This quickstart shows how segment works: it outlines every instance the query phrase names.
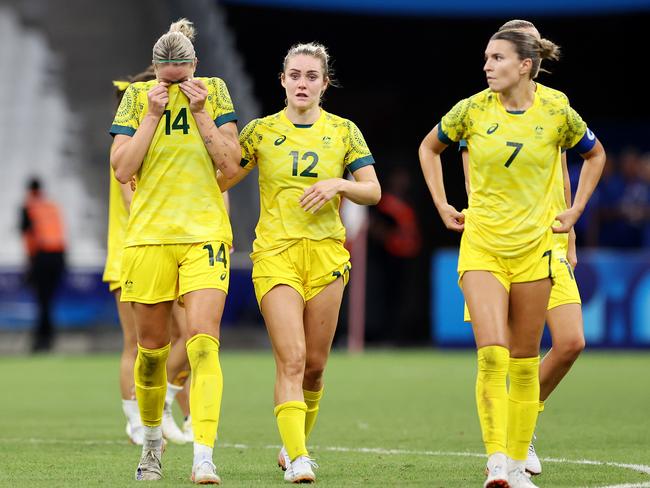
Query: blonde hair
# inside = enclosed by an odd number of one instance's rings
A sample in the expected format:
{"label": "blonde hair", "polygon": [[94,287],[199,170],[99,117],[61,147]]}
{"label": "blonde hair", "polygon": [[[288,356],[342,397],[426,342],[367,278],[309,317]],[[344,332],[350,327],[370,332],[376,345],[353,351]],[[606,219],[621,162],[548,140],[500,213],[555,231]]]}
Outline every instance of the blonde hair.
{"label": "blonde hair", "polygon": [[531,79],[535,79],[538,75],[541,69],[541,63],[543,59],[558,60],[560,56],[560,47],[549,40],[544,38],[537,38],[533,35],[517,29],[506,29],[499,31],[492,36],[490,40],[506,40],[512,43],[519,58],[523,60],[528,58],[532,60],[532,66],[530,75]]}
{"label": "blonde hair", "polygon": [[498,29],[499,31],[508,30],[533,29],[537,30],[535,26],[532,22],[526,20],[520,19],[513,19],[506,22]]}
{"label": "blonde hair", "polygon": [[178,63],[193,62],[196,58],[194,47],[192,43],[195,36],[195,29],[192,22],[185,18],[182,18],[171,24],[168,32],[162,35],[154,45],[152,61],[153,64],[166,63]]}
{"label": "blonde hair", "polygon": [[283,61],[283,69],[281,75],[286,71],[289,60],[293,57],[299,55],[308,55],[320,60],[323,72],[323,77],[328,80],[328,84],[337,87],[338,83],[334,78],[334,73],[330,65],[330,57],[326,47],[320,43],[314,42],[308,43],[301,43],[293,45],[288,51]]}

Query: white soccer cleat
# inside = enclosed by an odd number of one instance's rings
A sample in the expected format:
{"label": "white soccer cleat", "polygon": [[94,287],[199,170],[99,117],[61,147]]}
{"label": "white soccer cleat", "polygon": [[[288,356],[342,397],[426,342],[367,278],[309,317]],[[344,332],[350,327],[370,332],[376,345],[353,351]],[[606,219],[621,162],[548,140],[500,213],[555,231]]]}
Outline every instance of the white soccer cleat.
{"label": "white soccer cleat", "polygon": [[484,484],[484,488],[512,488],[509,483],[507,455],[500,453],[496,453],[489,456],[486,469],[487,478]]}
{"label": "white soccer cleat", "polygon": [[144,439],[144,429],[142,425],[132,426],[127,420],[126,429],[126,433],[131,443],[137,445],[143,445]]}
{"label": "white soccer cleat", "polygon": [[135,479],[139,481],[145,481],[158,480],[162,479],[162,468],[161,461],[163,449],[162,441],[159,448],[151,447],[143,449],[142,455],[135,474]]}
{"label": "white soccer cleat", "polygon": [[187,442],[185,436],[176,423],[173,416],[171,404],[165,403],[161,424],[163,436],[171,442],[179,444],[184,444]]}
{"label": "white soccer cleat", "polygon": [[183,423],[182,429],[182,433],[186,442],[192,442],[194,441],[194,437],[192,425],[190,416],[189,415]]}
{"label": "white soccer cleat", "polygon": [[193,466],[191,479],[193,483],[198,484],[220,484],[221,480],[216,471],[216,467],[211,461],[205,460],[197,465]]}
{"label": "white soccer cleat", "polygon": [[529,475],[525,471],[524,465],[520,464],[515,466],[508,472],[509,488],[539,488],[531,480]]}
{"label": "white soccer cleat", "polygon": [[542,470],[541,463],[536,453],[535,448],[533,442],[535,440],[535,436],[533,436],[533,440],[530,444],[528,450],[527,458],[525,462],[525,471],[529,473],[534,476],[541,474]]}
{"label": "white soccer cleat", "polygon": [[313,483],[316,477],[313,470],[319,466],[308,456],[298,456],[297,458],[290,462],[284,474],[284,480],[293,483]]}
{"label": "white soccer cleat", "polygon": [[282,446],[282,447],[278,454],[278,466],[284,471],[286,471],[291,462],[287,452],[284,446]]}

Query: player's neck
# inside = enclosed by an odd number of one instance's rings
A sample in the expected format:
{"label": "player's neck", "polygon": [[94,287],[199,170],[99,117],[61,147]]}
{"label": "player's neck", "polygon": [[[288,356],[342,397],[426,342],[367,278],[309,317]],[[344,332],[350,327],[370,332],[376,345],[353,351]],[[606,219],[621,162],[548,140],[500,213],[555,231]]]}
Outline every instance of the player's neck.
{"label": "player's neck", "polygon": [[499,99],[506,110],[511,111],[524,111],[528,109],[533,105],[535,97],[536,85],[528,80],[527,81],[519,83],[508,90],[505,90],[499,93]]}
{"label": "player's neck", "polygon": [[287,117],[293,124],[306,125],[314,124],[320,116],[321,111],[320,106],[317,105],[314,107],[303,109],[298,109],[289,105],[285,110],[285,113]]}

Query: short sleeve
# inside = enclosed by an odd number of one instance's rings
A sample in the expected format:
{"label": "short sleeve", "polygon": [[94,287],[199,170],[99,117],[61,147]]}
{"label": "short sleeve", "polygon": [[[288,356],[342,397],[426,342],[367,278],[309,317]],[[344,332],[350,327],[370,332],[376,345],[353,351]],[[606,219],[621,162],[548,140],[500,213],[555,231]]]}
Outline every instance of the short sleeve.
{"label": "short sleeve", "polygon": [[236,121],[237,119],[233,104],[226,85],[222,79],[218,78],[208,78],[208,101],[211,103],[213,111],[215,123],[218,127],[226,123]]}
{"label": "short sleeve", "polygon": [[117,111],[109,132],[114,136],[118,134],[133,136],[138,128],[140,120],[139,118],[138,103],[138,91],[133,85],[129,85],[126,90]]}
{"label": "short sleeve", "polygon": [[347,146],[344,163],[348,170],[352,173],[364,166],[374,164],[374,159],[370,152],[366,142],[359,128],[352,121],[345,121],[348,129],[348,135],[345,141]]}
{"label": "short sleeve", "polygon": [[562,128],[560,144],[559,144],[561,148],[573,148],[583,137],[587,131],[587,126],[578,113],[568,105],[566,107],[566,115],[564,127]]}
{"label": "short sleeve", "polygon": [[449,144],[452,142],[457,142],[462,139],[467,139],[469,134],[467,130],[468,124],[468,115],[471,102],[470,99],[464,99],[459,102],[443,117],[438,125],[438,136],[442,143]]}
{"label": "short sleeve", "polygon": [[244,169],[251,170],[257,165],[256,152],[257,147],[262,137],[258,133],[257,129],[260,123],[260,119],[255,119],[247,124],[241,132],[239,138],[240,145],[242,150],[242,158],[240,164]]}

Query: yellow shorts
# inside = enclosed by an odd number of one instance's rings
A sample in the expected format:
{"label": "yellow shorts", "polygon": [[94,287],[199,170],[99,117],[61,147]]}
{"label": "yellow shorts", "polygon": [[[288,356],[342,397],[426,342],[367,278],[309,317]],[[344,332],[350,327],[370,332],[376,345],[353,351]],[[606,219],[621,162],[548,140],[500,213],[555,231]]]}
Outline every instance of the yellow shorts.
{"label": "yellow shorts", "polygon": [[108,284],[109,288],[109,292],[111,292],[111,293],[121,288],[121,282],[119,281],[109,281]]}
{"label": "yellow shorts", "polygon": [[201,289],[218,289],[228,293],[229,277],[229,245],[219,241],[184,244],[141,245],[124,248],[121,283],[122,287],[121,301],[151,304],[175,300],[187,293]]}
{"label": "yellow shorts", "polygon": [[274,255],[263,257],[253,264],[252,277],[256,296],[259,306],[264,295],[277,285],[288,285],[295,289],[302,297],[305,302],[313,298],[332,282],[339,278],[344,279],[344,285],[348,283],[351,266],[349,253],[339,241],[328,239],[321,241],[302,239],[283,251]]}
{"label": "yellow shorts", "polygon": [[[559,251],[554,248],[551,266],[552,266],[553,284],[547,309],[550,310],[558,306],[568,304],[582,304],[573,269],[564,255]],[[464,305],[464,322],[472,322],[466,302]]]}
{"label": "yellow shorts", "polygon": [[547,309],[549,310],[558,306],[566,304],[581,304],[581,300],[574,273],[572,267],[566,258],[566,256],[556,249],[554,249],[552,262],[553,274],[553,285]]}

